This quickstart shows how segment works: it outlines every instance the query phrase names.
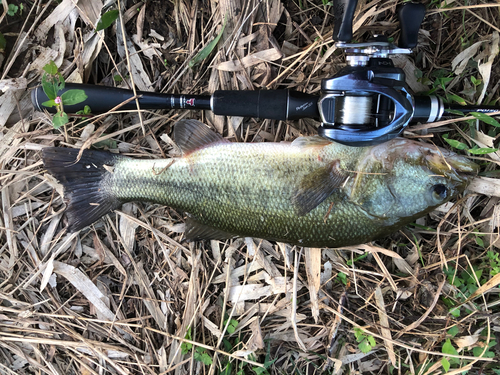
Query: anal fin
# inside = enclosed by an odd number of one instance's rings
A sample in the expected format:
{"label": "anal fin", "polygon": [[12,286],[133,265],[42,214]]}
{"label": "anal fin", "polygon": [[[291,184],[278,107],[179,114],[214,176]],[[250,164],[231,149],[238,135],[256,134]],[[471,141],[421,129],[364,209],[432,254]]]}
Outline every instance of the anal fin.
{"label": "anal fin", "polygon": [[187,240],[191,241],[210,240],[221,240],[230,239],[238,236],[201,223],[195,218],[191,216],[187,216],[185,221],[186,225],[185,235]]}
{"label": "anal fin", "polygon": [[304,216],[320,204],[337,189],[341,188],[348,177],[348,173],[341,170],[340,167],[340,162],[337,160],[324,167],[319,168],[305,176],[301,182],[298,189],[293,198],[293,204],[296,211],[299,216]]}

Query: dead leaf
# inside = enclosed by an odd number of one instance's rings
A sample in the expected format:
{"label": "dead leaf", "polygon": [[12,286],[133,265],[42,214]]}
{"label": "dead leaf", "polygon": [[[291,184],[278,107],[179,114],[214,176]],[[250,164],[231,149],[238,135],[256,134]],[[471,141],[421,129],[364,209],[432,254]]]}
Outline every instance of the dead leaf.
{"label": "dead leaf", "polygon": [[[105,301],[107,298],[89,278],[81,271],[79,269],[67,264],[57,261],[53,261],[52,264],[47,267],[53,267],[53,272],[67,279],[78,291],[84,295],[100,314],[102,318],[112,321],[116,320],[115,314],[109,308]],[[48,272],[44,273],[44,279],[46,274]]]}
{"label": "dead leaf", "polygon": [[131,254],[134,248],[135,240],[135,236],[136,230],[139,225],[135,222],[127,218],[130,216],[135,217],[137,210],[137,206],[133,203],[126,203],[122,205],[122,211],[125,215],[120,215],[119,229],[122,237],[124,245]]}
{"label": "dead leaf", "polygon": [[247,346],[250,350],[255,352],[255,351],[260,349],[264,349],[264,340],[263,338],[259,319],[255,319],[250,325],[250,330],[253,332],[247,344]]}
{"label": "dead leaf", "polygon": [[456,56],[452,61],[452,69],[456,75],[460,75],[466,67],[469,60],[474,57],[479,49],[483,42],[477,42],[467,48]]}
{"label": "dead leaf", "polygon": [[356,249],[355,250],[359,249],[370,252],[371,253],[381,253],[387,256],[395,258],[403,259],[399,254],[395,252],[381,247],[375,246],[368,244],[363,244],[359,245],[346,247],[343,247],[343,249],[350,250]]}
{"label": "dead leaf", "polygon": [[492,196],[500,197],[500,179],[491,178],[485,177],[475,177],[471,182],[467,188],[469,192],[477,193],[485,195]]}
{"label": "dead leaf", "polygon": [[[269,278],[270,285],[252,284],[232,286],[229,291],[228,299],[234,303],[249,300],[257,300],[265,296],[270,296],[292,290],[293,284],[287,279],[285,284],[285,277],[276,277],[271,280]],[[302,289],[303,285],[298,281],[298,290]]]}
{"label": "dead leaf", "polygon": [[483,63],[479,63],[478,68],[479,72],[483,79],[483,88],[479,97],[476,103],[481,103],[484,98],[487,89],[489,84],[493,62],[495,58],[499,52],[499,41],[500,43],[499,33],[496,31],[494,31],[491,37],[491,41],[488,46],[489,52],[487,60]]}
{"label": "dead leaf", "polygon": [[458,346],[457,350],[461,352],[461,349],[470,347],[474,345],[478,340],[482,331],[484,328],[483,327],[479,329],[472,335],[464,336],[453,338],[454,343]]}
{"label": "dead leaf", "polygon": [[378,285],[374,293],[376,305],[377,305],[380,324],[380,328],[381,334],[384,338],[384,343],[390,360],[393,366],[396,366],[396,357],[392,341],[392,336],[389,324],[389,320],[386,311],[385,304],[381,288]]}
{"label": "dead leaf", "polygon": [[43,271],[43,275],[40,287],[40,292],[42,292],[45,288],[49,282],[49,280],[53,272],[54,268],[53,260],[51,259],[49,259],[45,266],[45,270]]}
{"label": "dead leaf", "polygon": [[217,65],[216,68],[223,71],[239,71],[244,69],[258,64],[264,62],[270,61],[274,61],[282,58],[282,53],[274,48],[271,48],[266,50],[253,53],[253,54],[246,56],[239,60],[229,61],[223,62]]}
{"label": "dead leaf", "polygon": [[155,57],[161,56],[162,54],[156,50],[161,48],[161,44],[152,42],[150,41],[142,41],[137,34],[133,34],[135,35],[132,35],[132,41],[141,49],[140,52],[141,52],[147,57],[151,60]]}
{"label": "dead leaf", "polygon": [[321,248],[305,248],[304,250],[306,273],[307,274],[308,286],[311,304],[311,312],[314,319],[317,324],[318,322],[319,314],[318,295],[320,284],[321,258]]}
{"label": "dead leaf", "polygon": [[45,40],[48,34],[50,29],[58,22],[64,21],[75,8],[76,2],[72,0],[63,0],[54,10],[49,16],[44,19],[44,20],[36,30],[35,33],[35,37],[39,40]]}
{"label": "dead leaf", "polygon": [[497,287],[500,283],[500,273],[495,275],[489,280],[478,288],[464,303],[466,303],[485,293],[491,289]]}

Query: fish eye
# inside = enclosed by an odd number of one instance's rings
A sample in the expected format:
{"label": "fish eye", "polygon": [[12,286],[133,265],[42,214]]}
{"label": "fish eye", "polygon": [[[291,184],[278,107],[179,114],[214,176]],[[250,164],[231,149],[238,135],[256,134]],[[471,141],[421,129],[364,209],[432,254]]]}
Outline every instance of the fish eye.
{"label": "fish eye", "polygon": [[448,190],[446,186],[442,184],[437,184],[432,186],[432,192],[433,198],[439,201],[446,199],[448,195]]}

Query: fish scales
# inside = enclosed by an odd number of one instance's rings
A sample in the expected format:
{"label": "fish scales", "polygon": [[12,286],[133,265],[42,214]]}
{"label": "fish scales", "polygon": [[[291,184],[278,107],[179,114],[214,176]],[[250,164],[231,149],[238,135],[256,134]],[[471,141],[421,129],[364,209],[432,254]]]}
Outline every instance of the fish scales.
{"label": "fish scales", "polygon": [[163,204],[188,213],[186,235],[192,239],[222,239],[237,236],[249,236],[281,241],[304,246],[335,247],[363,243],[388,234],[454,197],[465,188],[470,178],[477,170],[477,166],[465,158],[446,150],[438,149],[434,146],[403,139],[396,139],[381,145],[356,148],[327,141],[318,137],[302,137],[291,143],[230,143],[196,120],[182,120],[174,126],[174,137],[183,152],[183,157],[161,160],[140,160],[103,152],[85,151],[80,161],[75,163],[77,150],[49,148],[43,150],[44,166],[64,185],[69,231],[79,230],[127,201],[146,201]]}

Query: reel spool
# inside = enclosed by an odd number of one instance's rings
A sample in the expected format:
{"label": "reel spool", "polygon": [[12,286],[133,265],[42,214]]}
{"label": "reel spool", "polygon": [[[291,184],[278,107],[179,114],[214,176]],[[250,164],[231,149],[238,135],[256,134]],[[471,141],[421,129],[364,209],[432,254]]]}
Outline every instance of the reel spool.
{"label": "reel spool", "polygon": [[351,127],[356,128],[358,125],[363,127],[372,123],[373,113],[372,111],[373,97],[369,95],[365,96],[357,96],[349,95],[347,96],[339,97],[338,102],[338,108],[336,108],[335,117],[338,121],[340,123],[347,127]]}
{"label": "reel spool", "polygon": [[364,95],[352,95],[342,96],[338,98],[338,108],[336,108],[335,116],[336,122],[346,129],[362,129],[368,126],[375,128],[385,127],[393,120],[394,114],[394,106],[391,100],[382,95],[372,95],[366,94]]}

